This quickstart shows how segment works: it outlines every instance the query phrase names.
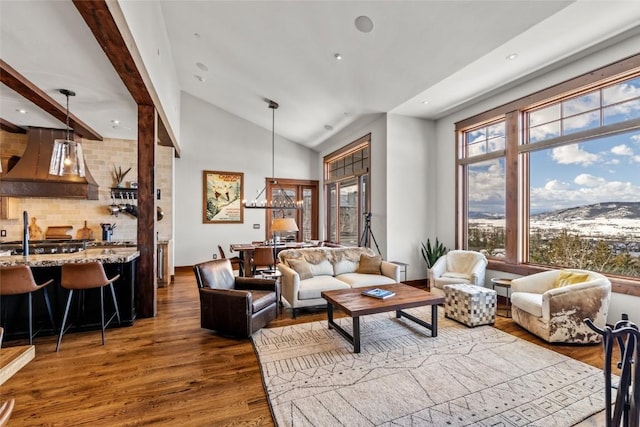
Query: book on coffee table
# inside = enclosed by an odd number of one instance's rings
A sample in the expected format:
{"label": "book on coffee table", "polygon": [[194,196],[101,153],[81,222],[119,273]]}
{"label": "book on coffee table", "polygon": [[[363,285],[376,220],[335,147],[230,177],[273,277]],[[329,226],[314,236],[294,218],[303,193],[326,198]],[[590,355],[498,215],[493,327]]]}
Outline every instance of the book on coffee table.
{"label": "book on coffee table", "polygon": [[380,299],[385,299],[391,297],[395,295],[395,293],[391,291],[377,288],[373,288],[375,289],[366,290],[362,292],[362,295],[368,296]]}

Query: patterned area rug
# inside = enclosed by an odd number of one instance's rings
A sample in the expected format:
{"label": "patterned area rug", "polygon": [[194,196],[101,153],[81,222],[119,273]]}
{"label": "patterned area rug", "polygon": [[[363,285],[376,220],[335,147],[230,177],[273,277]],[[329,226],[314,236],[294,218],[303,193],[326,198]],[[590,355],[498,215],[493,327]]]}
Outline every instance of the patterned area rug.
{"label": "patterned area rug", "polygon": [[[470,328],[445,318],[440,317],[438,337],[431,339],[429,331],[405,319],[396,319],[393,312],[361,317],[362,353],[354,354],[350,345],[334,331],[328,329],[325,321],[262,330],[253,335],[253,341],[261,366],[265,386],[275,421],[279,426],[547,426],[571,426],[604,408],[604,381],[602,371],[580,362],[512,336],[489,326]],[[430,321],[430,307],[407,310],[422,319]],[[338,319],[345,329],[351,330],[351,318]]]}

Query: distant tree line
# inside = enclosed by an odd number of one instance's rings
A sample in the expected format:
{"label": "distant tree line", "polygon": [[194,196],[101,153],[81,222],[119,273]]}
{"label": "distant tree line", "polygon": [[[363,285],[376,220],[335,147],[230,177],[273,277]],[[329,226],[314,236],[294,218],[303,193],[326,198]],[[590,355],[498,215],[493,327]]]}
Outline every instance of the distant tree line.
{"label": "distant tree line", "polygon": [[[552,236],[549,236],[549,230],[544,231],[544,236],[538,231],[532,233],[529,238],[529,259],[531,263],[569,268],[576,268],[602,272],[631,277],[640,277],[640,257],[633,257],[628,251],[620,250],[614,251],[614,242],[609,242],[604,239],[596,239],[581,237],[565,229]],[[504,228],[496,227],[490,229],[470,226],[468,232],[468,249],[480,251],[490,256],[502,256],[505,248],[505,235]]]}

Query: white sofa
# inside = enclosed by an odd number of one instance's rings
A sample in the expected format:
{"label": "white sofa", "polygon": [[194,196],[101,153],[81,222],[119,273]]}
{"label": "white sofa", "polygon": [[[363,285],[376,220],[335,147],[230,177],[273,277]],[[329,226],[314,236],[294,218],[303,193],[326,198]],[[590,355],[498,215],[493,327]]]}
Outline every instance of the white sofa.
{"label": "white sofa", "polygon": [[430,292],[439,296],[445,296],[444,286],[451,284],[469,284],[484,287],[485,275],[487,260],[481,252],[462,250],[452,250],[438,259],[429,271],[429,276]]}
{"label": "white sofa", "polygon": [[589,328],[584,322],[585,317],[591,319],[596,326],[602,329],[606,326],[606,322],[611,292],[611,283],[604,275],[591,271],[575,269],[568,269],[564,271],[588,274],[588,279],[580,283],[567,285],[560,287],[554,287],[561,270],[546,271],[512,280],[511,285],[511,296],[512,314],[514,322],[548,342],[577,343],[596,343],[601,341],[601,336]]}
{"label": "white sofa", "polygon": [[320,296],[323,291],[381,285],[396,283],[400,282],[400,266],[383,260],[380,265],[378,274],[359,272],[361,256],[374,257],[374,253],[371,249],[358,247],[341,248],[316,247],[312,248],[290,249],[281,251],[278,255],[279,260],[278,269],[282,273],[281,282],[281,295],[293,309],[293,316],[296,317],[296,312],[299,308],[326,305],[326,301]]}

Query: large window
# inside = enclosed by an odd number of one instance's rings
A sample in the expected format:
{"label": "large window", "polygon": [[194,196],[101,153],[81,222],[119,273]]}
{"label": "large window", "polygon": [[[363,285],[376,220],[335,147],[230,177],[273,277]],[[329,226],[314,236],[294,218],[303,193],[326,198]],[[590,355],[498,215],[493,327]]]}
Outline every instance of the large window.
{"label": "large window", "polygon": [[468,196],[468,249],[483,252],[490,256],[503,257],[505,248],[505,194],[504,157],[491,160],[469,164],[467,180]]}
{"label": "large window", "polygon": [[329,155],[324,158],[325,197],[327,232],[327,240],[345,245],[358,246],[365,222],[363,215],[369,211],[369,192],[368,188],[370,157],[370,134]]}
{"label": "large window", "polygon": [[318,202],[319,182],[316,180],[308,180],[286,179],[279,178],[275,180],[268,178],[266,180],[266,191],[269,196],[268,200],[276,204],[280,203],[284,204],[287,200],[302,201],[302,209],[275,209],[266,211],[266,238],[270,239],[272,235],[271,225],[273,218],[294,218],[299,230],[298,232],[279,232],[280,239],[287,241],[303,241],[316,240],[318,237]]}
{"label": "large window", "polygon": [[570,267],[601,271],[615,277],[640,279],[640,172],[640,80],[640,54],[602,69],[466,120],[457,124],[458,206],[458,246],[483,252],[493,261],[493,268],[522,273],[542,267]]}
{"label": "large window", "polygon": [[631,131],[583,142],[535,151],[529,154],[529,259],[531,263],[581,268],[623,275],[640,277],[640,175],[637,171],[640,166],[640,156],[633,160],[634,144],[636,152],[640,152],[640,145],[633,143],[640,140],[640,131]]}
{"label": "large window", "polygon": [[467,220],[467,249],[480,251],[492,256],[504,256],[505,236],[505,120],[479,125],[465,132],[462,150],[460,150],[460,162],[465,165],[465,209]]}

